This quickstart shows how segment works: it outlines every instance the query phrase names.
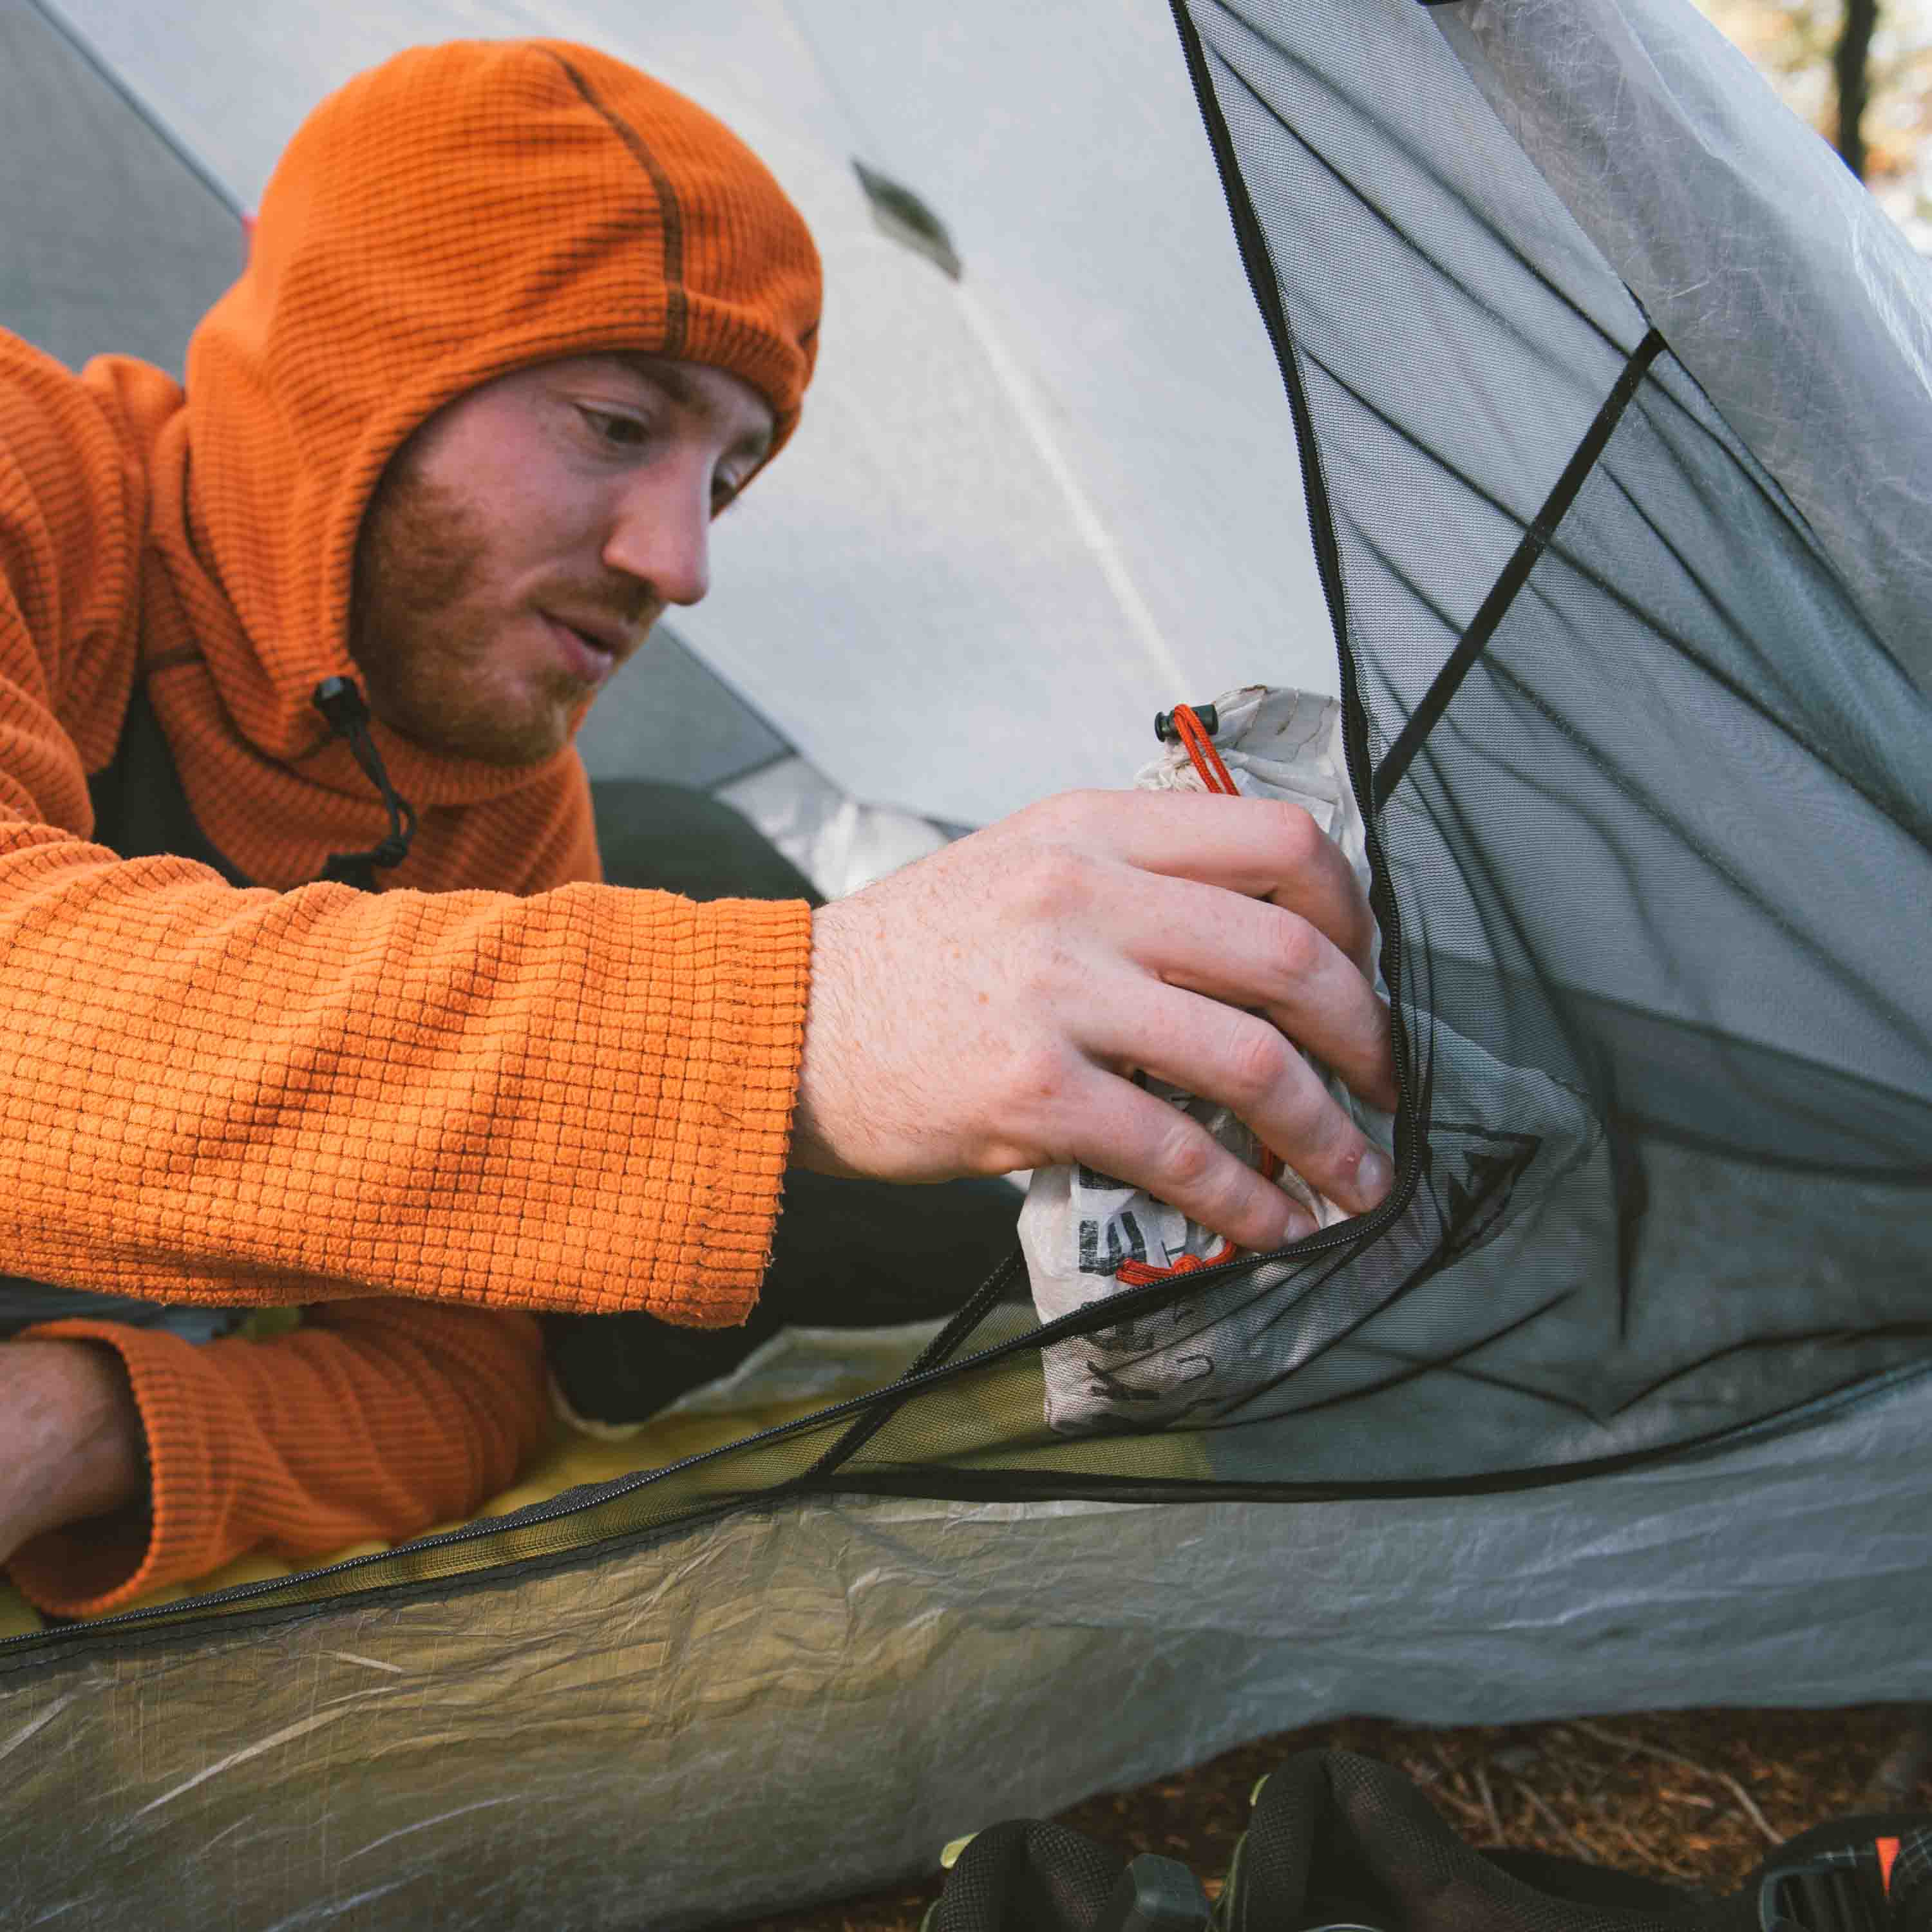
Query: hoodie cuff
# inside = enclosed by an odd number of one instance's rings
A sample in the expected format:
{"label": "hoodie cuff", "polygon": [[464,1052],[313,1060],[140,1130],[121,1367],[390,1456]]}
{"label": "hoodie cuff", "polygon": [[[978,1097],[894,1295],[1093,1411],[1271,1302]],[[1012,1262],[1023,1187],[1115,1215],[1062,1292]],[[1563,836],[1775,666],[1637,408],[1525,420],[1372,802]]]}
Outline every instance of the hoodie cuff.
{"label": "hoodie cuff", "polygon": [[[810,979],[812,910],[805,902],[718,900],[698,908],[700,951],[691,1029],[681,1044],[682,1104],[674,1109],[672,1144],[659,1139],[652,1157],[666,1199],[683,1204],[682,1239],[673,1237],[658,1275],[662,1292],[646,1300],[649,1312],[673,1323],[709,1328],[740,1324],[752,1311],[770,1256],[797,1093]],[[634,1292],[614,1300],[608,1312],[637,1307]]]}
{"label": "hoodie cuff", "polygon": [[78,1340],[105,1345],[117,1354],[128,1375],[146,1438],[151,1483],[148,1502],[45,1533],[20,1546],[7,1565],[11,1580],[22,1596],[42,1612],[68,1618],[90,1618],[111,1613],[149,1590],[206,1571],[218,1536],[220,1510],[214,1491],[218,1460],[204,1424],[208,1406],[196,1395],[206,1373],[194,1345],[167,1332],[98,1322],[65,1320],[30,1327],[16,1339]]}

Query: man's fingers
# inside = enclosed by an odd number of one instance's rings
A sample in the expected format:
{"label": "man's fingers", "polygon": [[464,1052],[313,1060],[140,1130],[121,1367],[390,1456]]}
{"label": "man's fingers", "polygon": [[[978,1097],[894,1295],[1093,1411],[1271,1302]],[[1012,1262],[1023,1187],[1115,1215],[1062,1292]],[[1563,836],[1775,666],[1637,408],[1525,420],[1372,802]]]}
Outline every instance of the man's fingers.
{"label": "man's fingers", "polygon": [[1396,1077],[1387,1009],[1357,967],[1325,934],[1305,918],[1260,901],[1244,899],[1188,881],[1169,881],[1164,900],[1179,916],[1163,919],[1136,941],[1140,962],[1168,983],[1233,1005],[1259,1009],[1290,1038],[1335,1071],[1352,1089],[1372,1105],[1391,1112],[1396,1104]]}
{"label": "man's fingers", "polygon": [[[1388,1157],[1368,1140],[1302,1054],[1268,1022],[1216,1001],[1165,986],[1150,989],[1150,998],[1136,1015],[1136,1041],[1094,1044],[1168,1083],[1227,1106],[1279,1156],[1316,1188],[1352,1213],[1366,1213],[1385,1196],[1394,1176]],[[1157,1045],[1150,1053],[1146,1044],[1149,1020]]]}
{"label": "man's fingers", "polygon": [[1334,841],[1316,826],[1311,818],[1308,821],[1314,844],[1308,865],[1268,896],[1274,906],[1302,917],[1327,936],[1366,981],[1373,983],[1377,964],[1374,955],[1376,932],[1373,916],[1347,858]]}
{"label": "man's fingers", "polygon": [[1100,851],[1148,873],[1198,881],[1250,898],[1265,898],[1305,918],[1324,932],[1367,976],[1372,977],[1372,919],[1346,858],[1305,808],[1282,801],[1186,793],[1092,792],[1064,794],[1030,809],[1021,819],[1092,851]]}
{"label": "man's fingers", "polygon": [[1246,1247],[1274,1247],[1290,1236],[1293,1203],[1186,1117],[1120,1077],[1136,1067],[1230,1106],[1298,1174],[1352,1212],[1366,1210],[1386,1192],[1377,1156],[1285,1032],[1373,1102],[1394,1100],[1386,1018],[1367,982],[1369,916],[1348,866],[1306,811],[1276,801],[1118,792],[1073,794],[1044,802],[814,914],[810,1002],[791,1147],[795,1162],[824,1170],[912,1180],[1080,1158],[1121,1175]]}
{"label": "man's fingers", "polygon": [[1072,1150],[1078,1159],[1148,1192],[1242,1248],[1270,1250],[1314,1232],[1316,1223],[1299,1204],[1219,1144],[1197,1120],[1126,1080],[1095,1071],[1090,1094],[1082,1096],[1082,1138]]}

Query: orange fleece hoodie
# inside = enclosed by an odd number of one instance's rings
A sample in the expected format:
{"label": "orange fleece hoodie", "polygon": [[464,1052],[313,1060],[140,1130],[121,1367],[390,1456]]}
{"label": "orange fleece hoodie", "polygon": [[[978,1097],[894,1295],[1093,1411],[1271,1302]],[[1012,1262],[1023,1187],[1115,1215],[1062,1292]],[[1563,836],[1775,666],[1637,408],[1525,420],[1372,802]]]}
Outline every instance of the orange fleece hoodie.
{"label": "orange fleece hoodie", "polygon": [[[331,854],[374,845],[389,828],[382,800],[311,704],[319,681],[355,672],[346,646],[351,567],[361,516],[389,455],[434,410],[492,377],[548,358],[631,349],[728,368],[767,398],[782,443],[794,424],[816,347],[819,264],[805,225],[764,167],[722,124],[671,91],[587,47],[530,40],[417,48],[352,81],[298,132],[266,192],[248,268],[194,335],[185,387],[129,358],[99,358],[77,378],[10,337],[0,355],[0,1270],[68,1286],[213,1304],[327,1304],[298,1336],[207,1346],[99,1323],[46,1325],[118,1348],[148,1430],[154,1520],[122,1547],[41,1538],[13,1563],[15,1580],[46,1608],[87,1615],[262,1540],[296,1558],[362,1535],[405,1534],[502,1486],[542,1424],[535,1310],[635,1310],[706,1326],[741,1322],[754,1300],[775,1220],[802,1040],[811,928],[803,904],[690,902],[600,885],[585,776],[574,750],[515,771],[440,758],[375,726],[390,778],[421,815],[412,850],[374,896],[314,880]],[[111,759],[136,678],[144,680],[200,828],[256,890],[181,858],[123,860],[94,843],[86,778]]]}

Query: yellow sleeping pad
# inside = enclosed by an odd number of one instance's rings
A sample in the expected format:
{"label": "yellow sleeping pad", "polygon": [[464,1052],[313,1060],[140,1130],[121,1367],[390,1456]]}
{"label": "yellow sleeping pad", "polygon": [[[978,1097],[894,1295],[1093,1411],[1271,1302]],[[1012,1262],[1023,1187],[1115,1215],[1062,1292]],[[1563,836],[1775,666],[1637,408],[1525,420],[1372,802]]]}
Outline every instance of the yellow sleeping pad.
{"label": "yellow sleeping pad", "polygon": [[[547,1444],[512,1486],[488,1500],[471,1518],[438,1523],[418,1533],[426,1538],[550,1501],[566,1491],[669,1466],[723,1448],[890,1383],[898,1376],[932,1336],[937,1324],[863,1330],[790,1330],[766,1345],[727,1383],[699,1390],[619,1441],[592,1436],[557,1422]],[[923,1399],[928,1424],[935,1400],[949,1411],[946,1428],[935,1432],[952,1447],[948,1460],[969,1465],[978,1460],[974,1445],[982,1443],[1004,1464],[1016,1459],[994,1448],[1012,1422],[1000,1412],[1016,1402],[1037,1417],[1041,1402],[1036,1357],[1019,1381],[998,1390],[968,1377]],[[129,1602],[128,1610],[148,1609],[254,1582],[278,1580],[298,1574],[297,1567],[260,1551],[245,1553],[211,1573],[158,1588]],[[35,1632],[45,1626],[34,1608],[0,1578],[0,1639]],[[314,1570],[403,1546],[367,1540],[317,1556],[300,1568]],[[1198,1441],[1179,1435],[1172,1438],[1174,1474],[1205,1474],[1204,1459]],[[734,1489],[741,1479],[727,1462],[718,1465],[718,1483]],[[986,1340],[1008,1324],[997,1314],[985,1330]],[[1028,1321],[1016,1310],[1010,1319],[1016,1328]]]}

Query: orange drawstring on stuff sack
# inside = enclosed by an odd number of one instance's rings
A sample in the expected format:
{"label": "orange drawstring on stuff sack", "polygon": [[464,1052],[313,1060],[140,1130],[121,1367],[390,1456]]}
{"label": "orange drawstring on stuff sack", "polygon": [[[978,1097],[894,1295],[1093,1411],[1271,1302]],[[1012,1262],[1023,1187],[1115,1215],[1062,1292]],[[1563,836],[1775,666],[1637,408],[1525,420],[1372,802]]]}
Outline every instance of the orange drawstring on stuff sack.
{"label": "orange drawstring on stuff sack", "polygon": [[1214,744],[1210,731],[1193,706],[1179,704],[1171,713],[1162,714],[1156,722],[1156,732],[1165,742],[1170,732],[1181,742],[1207,790],[1214,794],[1238,795],[1238,788]]}
{"label": "orange drawstring on stuff sack", "polygon": [[[1180,741],[1208,794],[1238,796],[1238,789],[1215,746],[1209,730],[1194,707],[1182,704],[1156,718],[1156,734],[1166,742],[1171,735]],[[1232,1240],[1225,1240],[1220,1248],[1207,1256],[1186,1255],[1171,1265],[1160,1268],[1137,1259],[1123,1260],[1114,1270],[1114,1280],[1127,1286],[1144,1286],[1219,1264],[1237,1257],[1241,1251]],[[1281,1160],[1270,1150],[1263,1148],[1258,1168],[1264,1178],[1273,1182],[1280,1173]]]}

